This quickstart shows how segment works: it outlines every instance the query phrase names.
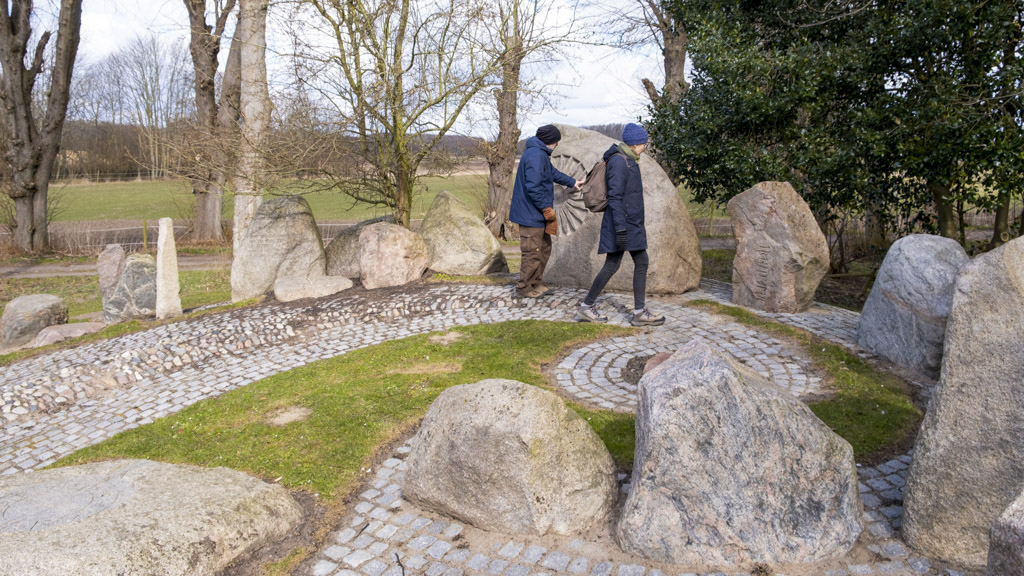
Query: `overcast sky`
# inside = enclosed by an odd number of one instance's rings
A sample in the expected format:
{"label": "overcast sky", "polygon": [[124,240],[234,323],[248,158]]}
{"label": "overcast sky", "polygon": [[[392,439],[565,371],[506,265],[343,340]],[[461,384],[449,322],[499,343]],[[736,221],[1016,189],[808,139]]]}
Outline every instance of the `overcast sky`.
{"label": "overcast sky", "polygon": [[[532,135],[538,126],[548,123],[562,123],[576,125],[594,125],[635,121],[646,114],[647,97],[642,88],[640,79],[647,76],[660,85],[662,78],[660,54],[638,55],[591,47],[586,47],[569,56],[569,61],[543,73],[557,79],[562,86],[551,89],[555,94],[555,109],[529,113],[519,119],[523,135]],[[187,15],[181,0],[86,0],[83,4],[82,38],[80,50],[89,61],[95,61],[114,51],[135,36],[153,33],[166,38],[187,38],[188,30]],[[478,136],[491,137],[486,133],[477,133]],[[477,127],[474,132],[487,132]],[[606,0],[617,3],[623,0]]]}

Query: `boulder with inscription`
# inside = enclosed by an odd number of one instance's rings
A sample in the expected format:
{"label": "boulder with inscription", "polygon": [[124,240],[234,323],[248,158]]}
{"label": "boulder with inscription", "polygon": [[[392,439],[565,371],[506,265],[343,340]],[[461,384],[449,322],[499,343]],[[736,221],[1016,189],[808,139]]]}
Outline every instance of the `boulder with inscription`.
{"label": "boulder with inscription", "polygon": [[656,561],[692,565],[732,565],[750,563],[805,563],[840,557],[850,550],[861,532],[861,504],[852,447],[812,413],[808,407],[776,385],[733,363],[698,338],[681,347],[674,355],[642,377],[639,386],[633,479],[615,535],[624,551]]}
{"label": "boulder with inscription", "polygon": [[308,204],[302,196],[287,196],[273,199],[260,205],[245,235],[241,240],[233,258],[231,270],[232,302],[258,297],[271,290],[277,278],[290,276],[319,277],[326,275],[326,260],[320,233]]}
{"label": "boulder with inscription", "polygon": [[987,558],[986,576],[1000,576],[1024,574],[1024,493],[1007,507],[993,525],[990,534],[990,543]]}
{"label": "boulder with inscription", "polygon": [[442,191],[436,196],[422,222],[418,231],[428,247],[430,258],[429,268],[436,272],[457,275],[484,275],[492,273],[507,273],[509,270],[500,244],[478,215],[447,191]]}
{"label": "boulder with inscription", "polygon": [[132,319],[151,318],[155,317],[156,297],[156,262],[152,255],[145,254],[131,254],[126,260],[124,269],[113,294],[103,307],[104,320],[109,323],[114,323]]}
{"label": "boulder with inscription", "polygon": [[160,218],[159,223],[159,231],[157,251],[157,279],[156,318],[162,319],[180,316],[183,312],[180,295],[180,288],[175,238],[174,233],[173,222],[172,218]]}
{"label": "boulder with inscription", "polygon": [[969,259],[963,248],[954,240],[933,235],[915,234],[900,239],[891,246],[878,272],[870,294],[863,307],[858,327],[858,345],[899,365],[935,378],[939,376],[946,325],[952,302],[954,281],[959,270]]}
{"label": "boulder with inscription", "polygon": [[394,223],[394,216],[385,216],[369,220],[363,221],[343,229],[325,248],[328,276],[343,276],[349,278],[360,278],[359,253],[359,235],[364,227],[381,222]]}
{"label": "boulder with inscription", "polygon": [[[644,189],[645,216],[650,262],[647,280],[647,291],[651,293],[681,293],[698,288],[701,275],[702,259],[696,230],[677,189],[665,171],[649,155],[643,155],[639,163]],[[555,208],[559,224],[559,234],[553,238],[552,254],[542,279],[548,284],[588,289],[606,260],[597,251],[603,213],[591,213],[584,205],[580,193],[555,184]],[[554,167],[575,178],[582,179],[601,160],[604,153],[616,141],[597,132],[570,126],[558,125],[563,137],[550,157]],[[633,264],[628,256],[606,287],[611,290],[632,291]]]}
{"label": "boulder with inscription", "polygon": [[368,289],[402,285],[421,279],[429,264],[429,254],[426,244],[418,234],[398,225],[382,222],[363,227],[359,236],[360,259],[360,279],[364,287]]}
{"label": "boulder with inscription", "polygon": [[828,271],[830,260],[827,242],[809,207],[788,182],[762,182],[729,200],[727,207],[737,241],[737,251],[733,263],[733,303],[770,312],[794,313],[807,310],[811,305],[820,281]]}
{"label": "boulder with inscription", "polygon": [[402,493],[410,501],[485,530],[516,534],[541,535],[548,533],[571,534],[583,531],[610,514],[616,500],[616,473],[610,454],[592,428],[555,394],[517,381],[495,379],[451,387],[443,392],[431,406],[414,440]]}
{"label": "boulder with inscription", "polygon": [[302,510],[284,488],[234,470],[166,464],[143,460],[115,460],[0,477],[0,510],[4,511],[0,529],[0,576],[51,576],[57,574],[121,575],[126,574],[217,574],[241,556],[281,539],[301,520]]}
{"label": "boulder with inscription", "polygon": [[989,547],[990,528],[1000,515],[1019,496],[1024,480],[1024,367],[1024,238],[1018,238],[965,264],[956,278],[950,315],[947,321],[941,376],[918,435],[907,479],[902,530],[907,543],[929,556],[972,566],[984,566]]}
{"label": "boulder with inscription", "polygon": [[113,295],[125,266],[126,258],[126,254],[123,248],[120,244],[108,244],[100,254],[97,261],[97,269],[101,294],[102,303],[106,303],[109,298]]}
{"label": "boulder with inscription", "polygon": [[68,307],[64,300],[57,296],[45,294],[19,296],[7,303],[0,319],[0,348],[13,348],[29,343],[45,328],[53,325],[64,324],[68,321]]}

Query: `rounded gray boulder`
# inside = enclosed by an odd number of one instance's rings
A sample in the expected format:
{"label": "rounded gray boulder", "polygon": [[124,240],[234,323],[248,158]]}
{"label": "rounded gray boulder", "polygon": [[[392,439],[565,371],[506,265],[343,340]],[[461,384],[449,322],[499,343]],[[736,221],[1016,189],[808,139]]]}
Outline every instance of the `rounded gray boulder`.
{"label": "rounded gray boulder", "polygon": [[402,493],[405,499],[485,530],[515,534],[571,534],[581,532],[607,516],[614,505],[616,494],[615,470],[610,454],[592,428],[553,393],[517,381],[494,379],[449,388],[432,404],[414,440]]}
{"label": "rounded gray boulder", "polygon": [[915,234],[900,239],[891,246],[878,272],[872,289],[862,311],[858,327],[858,345],[899,365],[935,378],[939,376],[947,319],[952,305],[954,281],[959,270],[969,259],[963,248],[954,240],[933,235]]}
{"label": "rounded gray boulder", "polygon": [[31,341],[45,328],[55,325],[68,323],[68,307],[64,300],[57,296],[44,294],[18,296],[7,303],[0,319],[0,348],[10,348],[20,346]]}
{"label": "rounded gray boulder", "polygon": [[436,272],[457,275],[482,275],[509,271],[500,243],[489,230],[481,218],[448,191],[442,191],[436,196],[422,222],[418,231],[428,247],[430,258],[429,268]]}
{"label": "rounded gray boulder", "polygon": [[301,520],[301,509],[284,488],[227,468],[210,469],[140,460],[116,460],[0,477],[0,510],[4,511],[0,529],[0,576],[51,576],[57,574],[119,575],[132,574],[190,575],[217,573],[245,553],[283,537]]}

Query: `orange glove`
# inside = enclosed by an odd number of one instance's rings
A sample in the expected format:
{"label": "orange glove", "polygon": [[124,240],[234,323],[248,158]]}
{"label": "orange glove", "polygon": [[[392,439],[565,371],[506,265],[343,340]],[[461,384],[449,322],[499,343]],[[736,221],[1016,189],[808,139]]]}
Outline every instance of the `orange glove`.
{"label": "orange glove", "polygon": [[557,221],[555,212],[551,207],[547,207],[542,210],[546,222],[545,229],[545,233],[552,236],[557,235]]}

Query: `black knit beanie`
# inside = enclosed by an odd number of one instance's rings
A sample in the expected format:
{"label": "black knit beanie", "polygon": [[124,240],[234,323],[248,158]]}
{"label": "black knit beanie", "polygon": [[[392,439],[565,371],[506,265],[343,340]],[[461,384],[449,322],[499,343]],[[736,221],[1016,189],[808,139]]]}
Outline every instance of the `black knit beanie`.
{"label": "black knit beanie", "polygon": [[561,134],[558,128],[553,125],[549,124],[538,128],[535,136],[542,141],[546,145],[550,145],[559,142],[561,138]]}

